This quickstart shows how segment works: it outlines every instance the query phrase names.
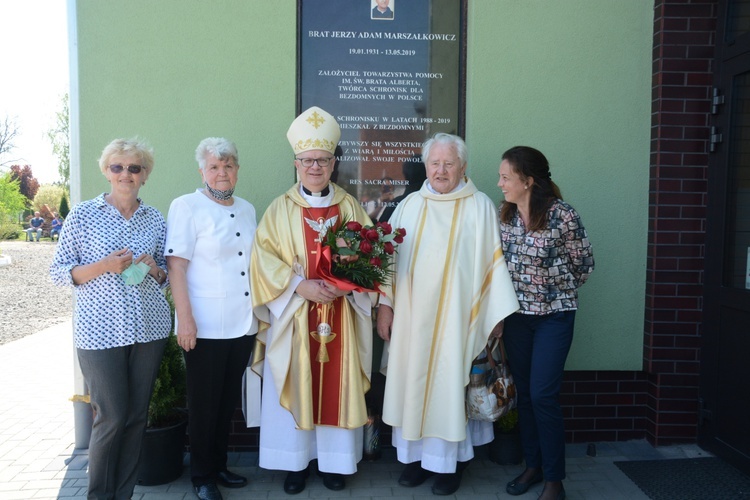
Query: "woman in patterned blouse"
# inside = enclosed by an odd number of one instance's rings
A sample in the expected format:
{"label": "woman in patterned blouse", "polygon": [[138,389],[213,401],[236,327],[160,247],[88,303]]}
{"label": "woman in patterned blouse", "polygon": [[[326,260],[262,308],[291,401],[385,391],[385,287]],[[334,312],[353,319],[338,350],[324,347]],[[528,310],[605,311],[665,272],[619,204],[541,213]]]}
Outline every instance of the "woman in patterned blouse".
{"label": "woman in patterned blouse", "polygon": [[160,289],[167,279],[164,251],[166,224],[158,210],[141,202],[138,193],[154,167],[152,150],[137,139],[112,141],[103,151],[98,165],[111,185],[111,191],[75,206],[66,220],[50,269],[55,284],[72,286],[76,297],[75,306],[74,337],[79,361],[90,395],[91,405],[96,413],[89,446],[89,473],[88,498],[131,498],[137,478],[137,468],[142,439],[147,423],[147,409],[171,322],[169,306]]}
{"label": "woman in patterned blouse", "polygon": [[577,290],[587,279],[594,267],[593,253],[587,234],[576,211],[563,201],[559,188],[551,179],[548,161],[540,151],[529,147],[518,146],[504,152],[499,170],[499,185],[505,198],[500,210],[500,225],[503,249],[521,309],[496,327],[495,336],[503,336],[509,363],[517,386],[520,427],[526,466],[524,472],[507,485],[506,490],[510,495],[522,495],[531,485],[546,480],[540,499],[565,499],[565,493],[562,482],[565,476],[565,438],[562,412],[558,401],[564,366],[572,342],[577,300]]}

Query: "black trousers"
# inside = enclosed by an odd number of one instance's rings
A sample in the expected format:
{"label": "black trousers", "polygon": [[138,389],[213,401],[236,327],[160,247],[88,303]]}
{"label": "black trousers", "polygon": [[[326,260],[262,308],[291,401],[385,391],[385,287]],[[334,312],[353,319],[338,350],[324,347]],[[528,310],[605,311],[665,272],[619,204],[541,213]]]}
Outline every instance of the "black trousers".
{"label": "black trousers", "polygon": [[185,353],[187,378],[188,416],[189,439],[191,452],[191,476],[193,484],[199,486],[216,480],[216,474],[226,468],[228,441],[232,416],[241,399],[242,377],[251,355],[256,336],[244,336],[233,339],[198,339],[195,349]]}

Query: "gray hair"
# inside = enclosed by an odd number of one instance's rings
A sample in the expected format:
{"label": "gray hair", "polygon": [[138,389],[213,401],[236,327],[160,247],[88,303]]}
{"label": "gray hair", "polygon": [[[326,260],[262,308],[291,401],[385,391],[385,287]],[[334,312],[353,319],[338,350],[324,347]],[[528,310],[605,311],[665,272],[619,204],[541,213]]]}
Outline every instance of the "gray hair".
{"label": "gray hair", "polygon": [[227,160],[232,159],[239,164],[237,147],[234,143],[224,138],[210,137],[202,140],[198,146],[195,153],[195,158],[198,163],[201,170],[204,170],[206,165],[206,157],[210,155],[220,160]]}
{"label": "gray hair", "polygon": [[460,167],[466,166],[467,160],[467,149],[464,141],[460,136],[444,133],[437,133],[423,144],[422,151],[422,160],[427,165],[431,148],[436,144],[440,144],[452,146],[454,147],[461,164]]}

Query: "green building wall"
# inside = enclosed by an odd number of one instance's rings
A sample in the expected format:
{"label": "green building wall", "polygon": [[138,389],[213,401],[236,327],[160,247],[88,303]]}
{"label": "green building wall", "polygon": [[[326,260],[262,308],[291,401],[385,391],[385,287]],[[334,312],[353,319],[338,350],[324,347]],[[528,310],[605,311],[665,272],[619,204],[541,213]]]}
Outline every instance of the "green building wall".
{"label": "green building wall", "polygon": [[[512,145],[525,144],[542,150],[551,162],[553,179],[581,215],[594,247],[597,269],[581,291],[575,338],[566,368],[580,370],[642,370],[648,203],[653,0],[468,0],[466,141],[469,149],[469,176],[496,202],[502,198],[496,185],[500,154]],[[226,136],[237,143],[241,166],[237,194],[253,203],[260,217],[272,199],[286,190],[294,180],[291,151],[284,135],[295,115],[297,0],[220,0],[208,2],[175,0],[69,0],[72,33],[71,99],[73,201],[95,197],[110,187],[96,165],[102,148],[114,138],[140,136],[154,146],[156,165],[140,196],[166,214],[172,199],[201,186],[193,151],[201,139],[210,136]]]}

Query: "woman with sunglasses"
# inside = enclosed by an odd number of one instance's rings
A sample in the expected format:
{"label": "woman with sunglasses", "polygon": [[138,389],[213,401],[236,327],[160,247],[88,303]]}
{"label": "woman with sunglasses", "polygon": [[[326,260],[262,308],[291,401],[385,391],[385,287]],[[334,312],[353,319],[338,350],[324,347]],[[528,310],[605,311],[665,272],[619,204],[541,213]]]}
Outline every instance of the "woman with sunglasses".
{"label": "woman with sunglasses", "polygon": [[50,269],[55,284],[72,286],[75,294],[74,338],[79,362],[89,391],[92,407],[96,414],[89,446],[89,473],[88,498],[131,498],[135,486],[142,438],[146,428],[148,405],[171,323],[169,306],[161,290],[167,279],[164,252],[166,224],[158,210],[143,203],[138,195],[153,168],[153,151],[139,139],[116,139],[105,147],[99,160],[100,169],[111,185],[110,192],[76,205],[68,215]]}

